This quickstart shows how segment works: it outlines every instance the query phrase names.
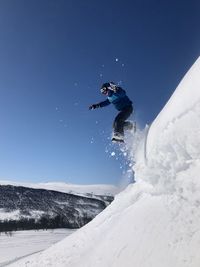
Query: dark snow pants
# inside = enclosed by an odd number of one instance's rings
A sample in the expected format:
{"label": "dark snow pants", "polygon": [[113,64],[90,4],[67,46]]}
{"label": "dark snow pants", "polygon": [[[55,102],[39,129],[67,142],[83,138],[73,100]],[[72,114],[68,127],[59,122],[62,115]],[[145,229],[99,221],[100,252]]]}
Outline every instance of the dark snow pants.
{"label": "dark snow pants", "polygon": [[133,110],[133,106],[131,105],[125,108],[121,111],[119,112],[114,121],[113,126],[114,134],[119,134],[123,136],[124,134],[124,130],[125,128],[130,129],[133,127],[132,123],[128,121],[126,121],[131,114],[132,114]]}

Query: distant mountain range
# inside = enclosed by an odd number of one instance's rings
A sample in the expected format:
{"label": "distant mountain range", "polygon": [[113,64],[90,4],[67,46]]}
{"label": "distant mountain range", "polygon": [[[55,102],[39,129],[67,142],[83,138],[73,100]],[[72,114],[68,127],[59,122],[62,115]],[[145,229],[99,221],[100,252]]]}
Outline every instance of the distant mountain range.
{"label": "distant mountain range", "polygon": [[80,195],[82,193],[77,194],[67,193],[51,190],[12,185],[0,184],[0,231],[6,231],[24,229],[58,228],[60,227],[73,228],[78,228],[90,221],[108,205],[115,198],[111,195],[95,195],[91,192]]}
{"label": "distant mountain range", "polygon": [[113,185],[105,184],[84,185],[80,185],[61,182],[32,183],[24,182],[18,182],[6,180],[0,180],[0,185],[8,185],[21,186],[33,188],[42,189],[53,190],[66,193],[70,193],[78,195],[104,195],[113,196],[119,192],[119,188]]}

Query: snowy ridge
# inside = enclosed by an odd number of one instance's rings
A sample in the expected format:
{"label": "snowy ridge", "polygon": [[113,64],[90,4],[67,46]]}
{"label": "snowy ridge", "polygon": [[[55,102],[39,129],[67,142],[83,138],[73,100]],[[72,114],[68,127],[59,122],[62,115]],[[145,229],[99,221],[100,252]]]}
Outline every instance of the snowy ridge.
{"label": "snowy ridge", "polygon": [[112,185],[101,184],[97,185],[98,184],[92,185],[80,185],[72,184],[61,182],[57,182],[37,183],[33,183],[17,182],[6,180],[0,180],[0,185],[7,185],[22,186],[31,188],[40,189],[54,190],[59,192],[75,194],[84,196],[88,194],[95,195],[107,196],[112,196],[116,194],[119,190],[116,186]]}
{"label": "snowy ridge", "polygon": [[150,128],[138,133],[128,144],[129,156],[136,162],[134,167],[136,183],[128,186],[124,191],[117,195],[111,205],[109,206],[91,222],[70,236],[41,253],[10,265],[17,267],[51,267],[133,267],[200,267],[200,261],[200,156],[200,57],[184,78],[171,98],[153,123]]}

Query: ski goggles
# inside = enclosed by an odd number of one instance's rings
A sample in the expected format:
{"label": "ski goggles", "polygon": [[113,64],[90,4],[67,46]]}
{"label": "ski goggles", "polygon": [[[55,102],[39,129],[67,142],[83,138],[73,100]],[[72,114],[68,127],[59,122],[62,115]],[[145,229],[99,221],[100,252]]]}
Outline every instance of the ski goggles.
{"label": "ski goggles", "polygon": [[108,88],[104,87],[103,86],[100,90],[102,94],[106,94],[108,92]]}

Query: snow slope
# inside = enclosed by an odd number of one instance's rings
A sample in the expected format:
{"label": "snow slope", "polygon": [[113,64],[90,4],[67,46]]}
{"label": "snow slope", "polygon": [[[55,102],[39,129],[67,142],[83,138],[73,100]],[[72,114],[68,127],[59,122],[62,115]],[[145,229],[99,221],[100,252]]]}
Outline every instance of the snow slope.
{"label": "snow slope", "polygon": [[149,128],[140,133],[128,144],[129,156],[136,162],[134,167],[136,183],[128,186],[124,191],[117,195],[111,205],[109,206],[91,222],[70,236],[41,253],[15,263],[9,266],[32,267],[113,267],[196,267],[200,267],[200,135],[200,57],[186,75],[164,108]]}

